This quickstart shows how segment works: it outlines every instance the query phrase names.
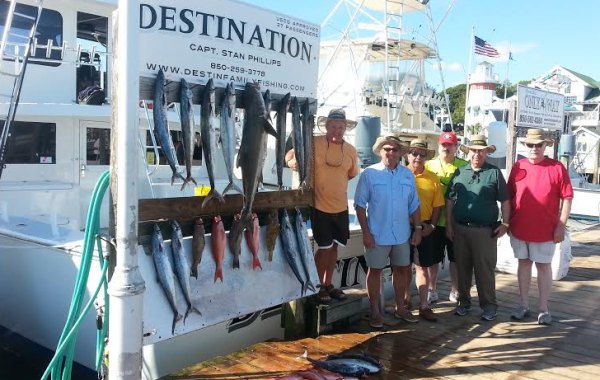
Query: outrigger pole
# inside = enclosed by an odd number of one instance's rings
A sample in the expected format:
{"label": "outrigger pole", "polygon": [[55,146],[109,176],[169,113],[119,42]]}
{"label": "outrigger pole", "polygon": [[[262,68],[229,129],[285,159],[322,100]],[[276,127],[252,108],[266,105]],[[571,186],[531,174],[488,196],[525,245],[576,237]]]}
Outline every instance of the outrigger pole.
{"label": "outrigger pole", "polygon": [[115,18],[117,27],[113,60],[114,73],[113,87],[113,133],[117,133],[117,160],[111,160],[111,173],[117,173],[110,179],[116,182],[116,227],[116,266],[109,285],[110,303],[109,354],[109,380],[140,380],[142,371],[142,337],[143,297],[145,284],[139,268],[137,255],[138,251],[138,172],[139,150],[133,149],[138,143],[139,106],[138,37],[136,28],[139,23],[138,1],[119,0]]}

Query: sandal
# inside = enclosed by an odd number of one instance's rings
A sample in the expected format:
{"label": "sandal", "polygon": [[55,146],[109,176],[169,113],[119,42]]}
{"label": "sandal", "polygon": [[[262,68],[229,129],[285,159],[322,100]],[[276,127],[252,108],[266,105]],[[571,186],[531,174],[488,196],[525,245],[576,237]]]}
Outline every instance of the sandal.
{"label": "sandal", "polygon": [[346,299],[346,295],[341,289],[337,289],[331,284],[325,288],[331,298],[338,300],[344,300]]}
{"label": "sandal", "polygon": [[316,301],[321,304],[329,304],[333,301],[326,288],[327,287],[321,287],[319,284],[320,289],[318,293],[316,293],[314,297],[315,297]]}

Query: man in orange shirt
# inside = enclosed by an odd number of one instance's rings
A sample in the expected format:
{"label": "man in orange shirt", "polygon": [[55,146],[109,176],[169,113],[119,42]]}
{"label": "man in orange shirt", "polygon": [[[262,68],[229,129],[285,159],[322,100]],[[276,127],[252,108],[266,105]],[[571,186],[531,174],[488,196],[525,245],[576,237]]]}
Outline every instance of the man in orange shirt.
{"label": "man in orange shirt", "polygon": [[[358,175],[358,158],[356,148],[343,139],[345,132],[352,129],[356,126],[356,121],[347,120],[344,109],[332,109],[327,117],[320,116],[317,121],[317,126],[326,130],[326,135],[314,137],[314,212],[312,220],[312,228],[314,239],[318,246],[315,256],[315,260],[321,284],[317,296],[317,300],[322,303],[330,303],[332,298],[342,300],[346,297],[341,289],[336,289],[332,283],[333,272],[337,261],[337,249],[339,245],[345,246],[349,237],[349,222],[347,189],[349,180]],[[286,154],[285,159],[287,166],[293,170],[298,170],[293,150]]]}

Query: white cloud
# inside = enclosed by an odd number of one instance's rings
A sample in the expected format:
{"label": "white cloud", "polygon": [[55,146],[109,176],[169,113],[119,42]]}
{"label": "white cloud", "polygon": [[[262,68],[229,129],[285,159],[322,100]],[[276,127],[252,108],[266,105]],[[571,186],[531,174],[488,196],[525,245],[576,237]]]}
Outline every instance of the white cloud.
{"label": "white cloud", "polygon": [[518,43],[506,41],[500,41],[491,44],[500,54],[500,58],[489,58],[491,62],[504,62],[508,61],[508,54],[509,46],[515,60],[518,60],[518,54],[522,53],[536,49],[538,45],[534,42],[522,42]]}
{"label": "white cloud", "polygon": [[[447,63],[443,61],[441,63],[441,67],[442,71],[447,72],[463,72],[463,68],[462,64],[458,62],[448,63]],[[436,63],[435,64],[434,62],[433,67],[435,70],[439,70],[440,66]]]}

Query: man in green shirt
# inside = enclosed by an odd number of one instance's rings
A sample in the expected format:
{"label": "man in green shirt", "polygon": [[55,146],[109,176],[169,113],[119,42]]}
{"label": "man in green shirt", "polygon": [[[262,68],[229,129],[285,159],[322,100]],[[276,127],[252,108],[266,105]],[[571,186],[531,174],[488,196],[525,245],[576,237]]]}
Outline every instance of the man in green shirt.
{"label": "man in green shirt", "polygon": [[[439,155],[425,163],[425,168],[437,175],[441,183],[444,195],[446,193],[449,183],[457,168],[467,165],[468,162],[457,157],[458,141],[456,134],[452,132],[445,132],[440,135],[438,149]],[[449,269],[451,281],[451,288],[449,299],[452,302],[458,302],[457,272],[453,247],[453,243],[446,236],[446,226],[445,207],[443,207],[433,235],[435,248],[442,258],[446,252],[449,263]],[[431,286],[428,293],[428,299],[429,303],[434,303],[439,300],[439,296],[437,292],[437,277],[439,269],[439,264],[430,268]]]}
{"label": "man in green shirt", "polygon": [[[495,145],[488,146],[484,135],[473,135],[469,145],[460,148],[468,152],[470,164],[457,169],[448,186],[446,197],[446,235],[454,244],[458,278],[459,303],[454,313],[460,316],[466,315],[471,306],[470,290],[474,271],[480,306],[483,310],[482,320],[493,321],[497,316],[497,307],[494,270],[497,262],[497,238],[503,236],[509,228],[510,210],[510,203],[505,179],[497,167],[485,162],[487,154],[496,151]],[[503,223],[499,223],[499,210],[496,202],[501,202]]]}

